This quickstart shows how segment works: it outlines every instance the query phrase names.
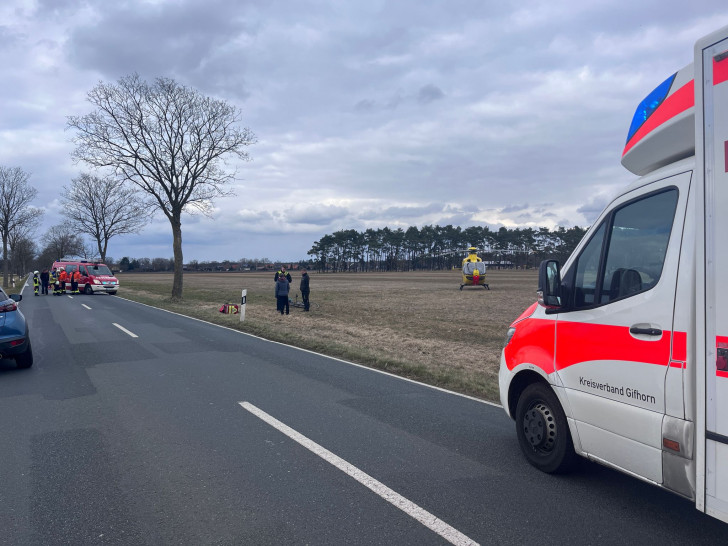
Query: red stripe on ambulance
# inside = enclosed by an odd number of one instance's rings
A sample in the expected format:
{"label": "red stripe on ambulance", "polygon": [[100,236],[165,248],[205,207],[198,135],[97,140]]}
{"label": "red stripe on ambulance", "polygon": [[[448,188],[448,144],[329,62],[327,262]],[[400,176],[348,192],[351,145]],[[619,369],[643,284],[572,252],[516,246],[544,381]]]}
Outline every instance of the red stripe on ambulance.
{"label": "red stripe on ambulance", "polygon": [[[728,81],[728,51],[727,51],[713,59],[713,85],[717,85],[726,81]],[[715,59],[720,56],[720,61]]]}
{"label": "red stripe on ambulance", "polygon": [[[685,366],[687,333],[664,331],[661,338],[653,341],[639,339],[630,334],[628,327],[607,325],[599,325],[562,321],[556,322],[551,320],[531,319],[520,322],[513,338],[505,349],[505,358],[510,370],[518,363],[527,363],[537,366],[547,374],[577,364],[590,361],[610,361],[637,362],[682,368]],[[556,329],[558,327],[558,361],[555,368],[555,356],[554,352]],[[589,343],[584,343],[583,339],[590,339]],[[673,358],[669,358],[672,346]]]}

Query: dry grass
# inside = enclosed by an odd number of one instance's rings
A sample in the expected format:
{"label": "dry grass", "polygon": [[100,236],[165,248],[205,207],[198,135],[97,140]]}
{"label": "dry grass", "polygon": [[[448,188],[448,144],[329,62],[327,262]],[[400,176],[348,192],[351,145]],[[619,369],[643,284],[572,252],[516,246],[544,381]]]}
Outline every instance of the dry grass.
{"label": "dry grass", "polygon": [[[184,279],[184,303],[172,303],[170,299],[172,274],[120,274],[120,296],[235,328],[264,337],[353,361],[433,384],[494,401],[498,399],[497,374],[501,349],[507,327],[527,307],[535,300],[536,273],[529,271],[489,271],[487,277],[491,290],[468,287],[458,291],[461,276],[458,270],[442,272],[311,274],[311,301],[319,305],[309,313],[293,307],[289,316],[281,316],[275,309],[273,273],[186,273]],[[247,289],[246,320],[240,324],[238,316],[220,314],[217,309],[225,302],[240,303],[241,289]],[[291,298],[297,294],[300,275],[294,273]]]}

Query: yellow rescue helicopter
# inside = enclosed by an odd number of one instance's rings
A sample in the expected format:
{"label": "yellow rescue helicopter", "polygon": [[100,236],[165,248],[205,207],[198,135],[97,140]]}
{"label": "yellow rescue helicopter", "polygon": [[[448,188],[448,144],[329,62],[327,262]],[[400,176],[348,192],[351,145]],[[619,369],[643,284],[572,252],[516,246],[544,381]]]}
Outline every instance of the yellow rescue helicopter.
{"label": "yellow rescue helicopter", "polygon": [[485,282],[486,266],[477,255],[477,250],[474,246],[468,249],[469,255],[462,261],[462,282],[459,289],[462,290],[464,286],[483,286],[485,289],[490,290],[489,285]]}

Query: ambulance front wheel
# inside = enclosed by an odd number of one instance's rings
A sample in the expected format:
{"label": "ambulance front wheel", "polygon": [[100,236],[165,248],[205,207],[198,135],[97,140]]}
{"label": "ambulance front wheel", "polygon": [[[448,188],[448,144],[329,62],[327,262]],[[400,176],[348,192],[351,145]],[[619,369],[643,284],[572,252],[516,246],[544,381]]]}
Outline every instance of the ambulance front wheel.
{"label": "ambulance front wheel", "polygon": [[93,295],[93,290],[91,286],[89,285],[85,285],[84,292],[87,295]]}
{"label": "ambulance front wheel", "polygon": [[521,449],[529,463],[546,473],[565,473],[573,466],[575,459],[575,453],[566,417],[557,397],[551,388],[543,383],[534,383],[525,388],[518,401],[516,412],[516,420],[517,436]]}

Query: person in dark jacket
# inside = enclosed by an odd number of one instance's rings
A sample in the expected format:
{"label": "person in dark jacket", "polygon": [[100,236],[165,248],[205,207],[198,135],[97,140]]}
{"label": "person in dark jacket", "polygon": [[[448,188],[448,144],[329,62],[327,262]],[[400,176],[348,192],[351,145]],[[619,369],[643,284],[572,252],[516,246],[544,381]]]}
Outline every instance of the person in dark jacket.
{"label": "person in dark jacket", "polygon": [[278,270],[275,274],[274,280],[277,282],[280,276],[284,276],[290,284],[292,282],[292,278],[289,272],[286,271],[286,267],[285,266],[281,266],[280,270]]}
{"label": "person in dark jacket", "polygon": [[289,292],[290,288],[289,283],[285,276],[282,275],[276,280],[275,293],[277,300],[277,309],[282,315],[285,308],[285,314],[289,315]]}
{"label": "person in dark jacket", "polygon": [[48,288],[50,279],[50,275],[48,271],[44,269],[41,273],[40,275],[41,287],[41,293],[45,295],[48,295]]}
{"label": "person in dark jacket", "polygon": [[301,268],[301,277],[299,289],[300,289],[304,306],[304,311],[309,311],[309,301],[310,287],[309,283],[310,279],[305,268]]}

